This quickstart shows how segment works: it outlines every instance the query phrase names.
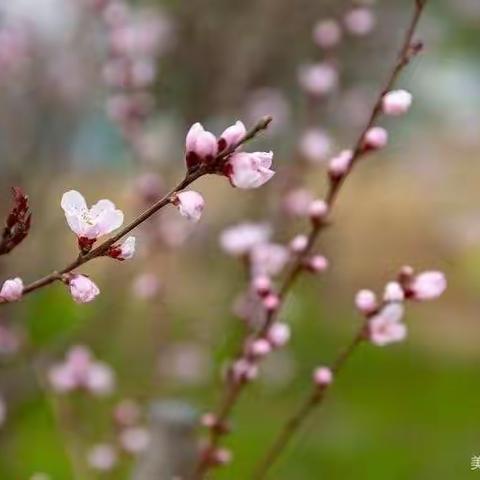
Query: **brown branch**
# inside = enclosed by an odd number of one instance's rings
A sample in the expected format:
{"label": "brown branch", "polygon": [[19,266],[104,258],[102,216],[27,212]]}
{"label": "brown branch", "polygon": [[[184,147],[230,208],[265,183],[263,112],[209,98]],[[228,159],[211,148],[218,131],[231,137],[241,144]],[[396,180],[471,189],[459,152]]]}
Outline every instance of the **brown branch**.
{"label": "brown branch", "polygon": [[[422,46],[413,42],[413,37],[421,15],[427,0],[415,0],[415,7],[413,15],[406,32],[405,37],[393,68],[385,83],[379,93],[367,122],[360,134],[352,150],[352,158],[346,173],[338,178],[331,178],[326,196],[326,201],[330,213],[342,186],[356,164],[368,151],[364,146],[364,137],[368,130],[373,127],[376,121],[382,112],[382,100],[385,94],[392,89],[401,71],[420,50]],[[228,433],[228,429],[223,428],[232,412],[247,382],[227,381],[223,396],[215,415],[215,422],[221,428],[211,428],[207,445],[204,453],[198,463],[194,479],[201,480],[213,465],[210,458],[219,444],[222,436]],[[263,338],[276,318],[276,314],[282,307],[286,297],[293,287],[297,279],[304,270],[304,261],[311,253],[321,232],[330,224],[325,221],[320,222],[313,222],[306,248],[298,254],[279,289],[280,305],[276,312],[267,313],[265,322],[254,338]],[[348,349],[345,354],[336,360],[334,369],[340,368],[351,353]],[[324,395],[321,394],[319,399],[312,397],[307,404],[315,406]],[[299,414],[302,419],[314,406],[306,408]],[[357,337],[350,348],[354,350],[361,339]],[[296,427],[298,420],[292,420],[292,424]]]}
{"label": "brown branch", "polygon": [[[77,258],[61,270],[57,270],[29,284],[24,287],[23,294],[25,295],[51,284],[57,281],[61,281],[64,275],[71,272],[80,266],[94,259],[105,255],[109,248],[124,237],[129,233],[171,202],[174,195],[185,188],[204,175],[217,173],[220,167],[230,154],[234,152],[239,146],[253,139],[257,134],[266,129],[273,118],[267,116],[259,120],[255,126],[237,143],[219,153],[213,161],[207,164],[203,164],[195,170],[190,170],[182,181],[168,193],[124,227],[115,235],[87,253],[80,253]],[[0,299],[0,305],[8,302]]]}

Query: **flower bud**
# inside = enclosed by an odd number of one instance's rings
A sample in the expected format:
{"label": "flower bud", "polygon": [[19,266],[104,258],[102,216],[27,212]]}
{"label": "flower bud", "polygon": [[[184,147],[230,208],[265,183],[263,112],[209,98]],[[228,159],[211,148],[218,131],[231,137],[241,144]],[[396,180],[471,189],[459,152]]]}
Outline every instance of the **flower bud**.
{"label": "flower bud", "polygon": [[359,291],[356,295],[355,300],[355,305],[358,310],[363,314],[368,315],[375,311],[378,307],[378,305],[375,293],[373,291],[364,289]]}
{"label": "flower bud", "polygon": [[399,116],[407,113],[411,105],[412,101],[412,95],[408,92],[404,90],[393,90],[384,95],[382,100],[382,104],[383,112],[387,115],[395,116]]}
{"label": "flower bud", "polygon": [[272,325],[268,331],[267,335],[267,339],[273,348],[280,348],[284,346],[288,343],[291,334],[290,329],[288,325],[284,323],[277,322]]}
{"label": "flower bud", "polygon": [[256,340],[255,340],[250,344],[248,349],[250,354],[255,357],[260,357],[258,358],[264,357],[270,353],[272,348],[270,343],[265,339],[258,339]]}
{"label": "flower bud", "polygon": [[69,279],[68,283],[70,290],[70,292],[75,302],[80,303],[86,303],[90,302],[101,292],[95,283],[87,277],[83,275],[74,275]]}
{"label": "flower bud", "polygon": [[255,292],[260,296],[265,296],[269,293],[271,292],[272,285],[269,277],[265,275],[261,275],[256,277],[252,280],[252,286]]}
{"label": "flower bud", "polygon": [[277,310],[280,304],[280,301],[279,296],[273,293],[269,293],[263,300],[263,304],[265,309],[270,312]]}
{"label": "flower bud", "polygon": [[353,154],[352,150],[343,150],[340,154],[330,160],[328,172],[332,179],[338,179],[344,176],[348,171],[352,162]]}
{"label": "flower bud", "polygon": [[388,132],[384,128],[380,127],[371,127],[366,133],[364,139],[364,148],[371,150],[378,150],[385,147],[388,142]]}
{"label": "flower bud", "polygon": [[241,121],[237,121],[235,124],[229,127],[222,133],[218,142],[218,150],[221,151],[225,150],[237,144],[244,138],[247,132],[245,126]]}
{"label": "flower bud", "polygon": [[318,21],[314,27],[312,36],[314,41],[319,47],[327,49],[336,46],[340,42],[342,35],[342,31],[340,26],[336,20],[332,19],[326,19],[324,20]]}
{"label": "flower bud", "polygon": [[172,202],[178,209],[181,215],[194,222],[198,222],[200,220],[205,204],[204,200],[201,194],[197,192],[193,191],[183,191],[177,194],[176,194],[172,201]]}
{"label": "flower bud", "polygon": [[307,248],[308,244],[308,237],[305,235],[296,235],[291,241],[289,245],[290,249],[294,252],[296,253],[300,253],[304,251]]}
{"label": "flower bud", "polygon": [[317,222],[324,219],[327,216],[329,208],[327,203],[323,200],[319,199],[312,202],[309,207],[309,215],[312,221]]}
{"label": "flower bud", "polygon": [[447,282],[445,276],[442,272],[434,271],[427,271],[421,273],[414,277],[413,282],[408,286],[413,295],[413,298],[417,300],[431,300],[439,297],[445,290],[447,286]]}
{"label": "flower bud", "polygon": [[24,287],[22,279],[18,277],[6,280],[3,284],[0,290],[0,299],[7,302],[12,302],[20,300],[22,296]]}
{"label": "flower bud", "polygon": [[313,374],[313,378],[314,382],[318,387],[322,388],[328,386],[332,383],[333,379],[333,373],[330,368],[321,366],[315,369]]}
{"label": "flower bud", "polygon": [[403,289],[401,285],[397,282],[390,282],[385,286],[384,297],[384,301],[388,303],[389,302],[401,302],[405,299],[405,294]]}
{"label": "flower bud", "polygon": [[308,259],[306,263],[306,268],[313,273],[320,273],[326,271],[328,267],[329,263],[327,258],[321,255],[315,255]]}

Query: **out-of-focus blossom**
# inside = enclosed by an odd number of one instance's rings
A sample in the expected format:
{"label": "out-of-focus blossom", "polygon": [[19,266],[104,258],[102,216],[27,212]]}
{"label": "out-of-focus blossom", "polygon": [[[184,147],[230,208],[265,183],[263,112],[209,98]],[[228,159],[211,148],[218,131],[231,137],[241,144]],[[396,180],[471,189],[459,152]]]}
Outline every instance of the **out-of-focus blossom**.
{"label": "out-of-focus blossom", "polygon": [[375,26],[376,22],[375,14],[371,8],[365,7],[356,7],[353,8],[345,14],[344,19],[345,26],[348,32],[353,35],[359,36],[363,36],[367,35],[372,31]]}
{"label": "out-of-focus blossom", "polygon": [[289,259],[289,254],[288,249],[283,246],[284,245],[269,243],[262,243],[256,245],[252,248],[250,258],[251,262],[252,274],[255,276],[263,275],[270,276],[275,276],[281,272]]}
{"label": "out-of-focus blossom", "polygon": [[19,26],[7,25],[2,25],[0,28],[0,81],[5,76],[12,75],[20,71],[22,67],[26,64],[30,57],[30,41],[25,29]]}
{"label": "out-of-focus blossom", "polygon": [[299,147],[303,157],[312,164],[317,165],[326,161],[332,149],[332,141],[326,132],[318,128],[310,128],[301,136]]}
{"label": "out-of-focus blossom", "polygon": [[355,305],[360,312],[365,315],[368,315],[375,311],[378,307],[377,297],[373,291],[364,289],[357,292],[355,299]]}
{"label": "out-of-focus blossom", "polygon": [[233,457],[232,453],[229,449],[223,448],[216,448],[211,454],[211,460],[214,464],[221,465],[225,465],[231,462]]}
{"label": "out-of-focus blossom", "polygon": [[273,152],[255,152],[251,153],[239,152],[231,155],[225,165],[225,173],[233,186],[243,189],[251,189],[260,187],[271,179],[275,173],[271,168],[273,156]]}
{"label": "out-of-focus blossom", "polygon": [[115,420],[120,426],[125,427],[129,427],[137,423],[140,417],[141,412],[138,403],[131,399],[124,399],[115,406],[113,415]]}
{"label": "out-of-focus blossom", "polygon": [[264,275],[258,275],[253,278],[251,284],[254,291],[260,296],[264,296],[270,293],[272,288],[272,284],[271,280],[268,276]]}
{"label": "out-of-focus blossom", "polygon": [[413,97],[408,91],[404,90],[394,90],[385,94],[382,100],[382,104],[383,112],[387,115],[395,116],[399,116],[407,113],[411,106]]}
{"label": "out-of-focus blossom", "polygon": [[242,256],[250,253],[251,250],[257,245],[267,243],[272,233],[271,228],[267,223],[242,223],[226,229],[220,234],[220,244],[223,250],[229,254],[236,256]]}
{"label": "out-of-focus blossom", "polygon": [[272,292],[271,292],[265,296],[262,301],[263,307],[270,313],[275,311],[279,308],[280,304],[280,299],[278,295]]}
{"label": "out-of-focus blossom", "polygon": [[6,325],[0,324],[0,356],[5,355],[10,355],[15,354],[18,350],[20,345],[20,341],[19,334],[10,327]]}
{"label": "out-of-focus blossom", "polygon": [[286,323],[275,322],[270,328],[267,333],[267,339],[273,348],[280,348],[286,345],[290,339],[291,334],[290,332],[290,328]]}
{"label": "out-of-focus blossom", "polygon": [[334,66],[325,62],[316,64],[304,65],[300,68],[298,76],[301,87],[309,94],[318,97],[326,95],[330,93],[338,87],[338,71]]}
{"label": "out-of-focus blossom", "polygon": [[434,271],[427,271],[416,275],[411,283],[408,287],[414,299],[419,300],[431,300],[440,297],[447,287],[447,281],[445,276],[442,272]]}
{"label": "out-of-focus blossom", "polygon": [[308,238],[306,235],[300,234],[294,237],[290,242],[289,246],[292,251],[296,253],[300,253],[302,252],[307,248],[308,244]]}
{"label": "out-of-focus blossom", "polygon": [[155,274],[151,273],[146,273],[138,275],[134,280],[133,285],[133,292],[136,297],[142,299],[149,299],[154,297],[159,292],[160,288],[160,282],[158,278]]}
{"label": "out-of-focus blossom", "polygon": [[307,215],[309,210],[309,207],[314,198],[312,192],[304,188],[297,188],[286,193],[283,199],[282,205],[285,212],[289,215],[299,217],[303,217]]}
{"label": "out-of-focus blossom", "polygon": [[388,131],[381,127],[371,127],[366,133],[364,139],[364,144],[365,148],[369,149],[376,150],[383,148],[387,145],[388,141]]}
{"label": "out-of-focus blossom", "polygon": [[70,291],[71,295],[75,302],[80,303],[88,303],[94,300],[100,292],[100,290],[96,284],[85,275],[72,275],[68,280],[68,284]]}
{"label": "out-of-focus blossom", "polygon": [[87,456],[87,460],[88,464],[92,469],[97,470],[103,472],[111,471],[116,465],[118,460],[118,455],[116,450],[114,446],[110,444],[103,443],[95,445],[88,451]]}
{"label": "out-of-focus blossom", "polygon": [[125,429],[121,431],[119,438],[120,443],[123,449],[127,452],[133,454],[137,454],[143,451],[148,447],[150,440],[150,434],[147,428],[136,426],[138,427],[130,427]]}
{"label": "out-of-focus blossom", "polygon": [[368,325],[369,338],[372,343],[378,346],[384,346],[393,343],[403,341],[407,334],[407,330],[406,326],[402,321],[404,313],[404,308],[402,304],[398,303],[391,303],[383,307],[381,311],[369,320]]}
{"label": "out-of-focus blossom", "polygon": [[252,123],[256,122],[258,119],[268,115],[272,116],[273,120],[265,134],[274,134],[286,128],[289,122],[290,114],[290,109],[289,104],[284,94],[279,90],[272,88],[261,88],[252,92],[248,97],[246,109],[246,118]]}
{"label": "out-of-focus blossom", "polygon": [[113,391],[115,384],[114,373],[110,366],[93,358],[91,352],[87,347],[81,346],[74,346],[67,354],[64,362],[54,365],[49,371],[48,377],[51,385],[54,390],[59,393],[66,393],[83,389],[95,395],[102,396],[109,394]]}
{"label": "out-of-focus blossom", "polygon": [[229,127],[222,133],[218,142],[218,147],[220,151],[222,151],[235,145],[244,138],[247,132],[245,126],[241,121],[237,121],[235,124]]}
{"label": "out-of-focus blossom", "polygon": [[333,373],[330,368],[322,366],[315,369],[313,375],[313,380],[315,384],[319,387],[325,387],[329,385],[333,382]]}
{"label": "out-of-focus blossom", "polygon": [[198,222],[200,219],[204,209],[205,203],[202,195],[195,191],[183,191],[177,194],[176,194],[173,200],[173,204],[177,207],[181,215],[194,222]]}
{"label": "out-of-focus blossom", "polygon": [[145,203],[152,203],[157,200],[163,194],[164,190],[164,183],[162,179],[158,174],[154,173],[146,173],[136,178],[135,183],[135,191]]}
{"label": "out-of-focus blossom", "polygon": [[321,199],[317,199],[310,203],[308,210],[308,214],[313,221],[317,222],[324,219],[327,215],[329,210],[329,206],[325,201]]}
{"label": "out-of-focus blossom", "polygon": [[171,345],[162,351],[158,360],[159,368],[161,375],[174,382],[192,386],[201,384],[205,381],[209,374],[211,369],[211,361],[210,354],[206,348],[200,344],[191,342],[180,342]]}
{"label": "out-of-focus blossom", "polygon": [[328,269],[329,263],[327,258],[322,255],[314,255],[306,261],[306,268],[310,271],[314,273],[320,273],[324,272]]}
{"label": "out-of-focus blossom", "polygon": [[251,381],[258,377],[258,366],[254,363],[244,358],[242,358],[235,361],[231,367],[231,371],[233,379],[237,382]]}
{"label": "out-of-focus blossom", "polygon": [[109,200],[104,199],[99,201],[89,209],[83,196],[77,191],[71,190],[64,194],[61,201],[61,205],[64,211],[68,224],[74,233],[80,238],[85,238],[89,240],[95,240],[101,236],[109,233],[118,228],[123,224],[124,216],[122,211],[115,208],[115,205]]}
{"label": "out-of-focus blossom", "polygon": [[23,293],[24,285],[22,279],[18,277],[6,280],[3,284],[0,290],[0,299],[7,302],[12,302],[17,301],[21,299]]}
{"label": "out-of-focus blossom", "polygon": [[341,27],[338,22],[334,19],[325,19],[317,22],[314,27],[312,32],[313,40],[319,47],[327,49],[334,47],[341,41],[342,35],[342,31]]}
{"label": "out-of-focus blossom", "polygon": [[402,302],[405,297],[404,291],[401,285],[397,282],[390,282],[386,285],[384,293],[384,298],[383,296],[385,302]]}
{"label": "out-of-focus blossom", "polygon": [[333,178],[339,178],[346,174],[350,167],[352,160],[353,156],[353,152],[350,150],[342,150],[340,154],[330,160],[329,167],[329,171],[328,169],[329,175]]}
{"label": "out-of-focus blossom", "polygon": [[248,351],[247,353],[255,357],[260,358],[264,357],[270,353],[272,348],[270,343],[265,339],[258,339],[251,342],[248,346]]}

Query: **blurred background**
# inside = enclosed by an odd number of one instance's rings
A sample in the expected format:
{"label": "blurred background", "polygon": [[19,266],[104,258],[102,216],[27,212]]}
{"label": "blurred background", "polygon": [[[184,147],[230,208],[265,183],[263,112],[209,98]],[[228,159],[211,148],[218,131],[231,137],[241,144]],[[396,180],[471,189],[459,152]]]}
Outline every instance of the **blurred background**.
{"label": "blurred background", "polygon": [[[20,275],[27,283],[67,263],[76,255],[76,245],[60,207],[61,194],[73,188],[83,193],[90,204],[107,197],[132,218],[183,176],[185,132],[197,120],[217,134],[239,118],[249,126],[266,113],[274,117],[270,131],[254,142],[255,149],[274,150],[277,176],[263,188],[247,192],[232,189],[224,177],[204,177],[193,187],[204,195],[207,207],[200,223],[193,226],[171,209],[163,211],[137,231],[137,256],[129,263],[100,258],[80,270],[93,278],[103,293],[91,305],[75,305],[64,285],[52,285],[0,311],[0,479],[133,479],[147,447],[151,402],[169,399],[186,402],[197,413],[210,409],[218,402],[222,368],[235,350],[244,327],[238,299],[247,286],[243,264],[223,251],[218,239],[223,229],[246,221],[272,224],[272,241],[284,243],[309,227],[301,212],[303,199],[325,192],[325,160],[354,143],[380,87],[392,64],[414,1],[266,0],[160,0],[123,2],[114,0],[0,0],[0,214],[3,219],[11,208],[10,187],[18,184],[29,196],[34,219],[30,236],[11,254],[0,258],[1,280]],[[281,424],[308,391],[313,367],[330,361],[363,320],[354,310],[353,297],[360,288],[381,289],[404,264],[447,272],[449,291],[437,302],[408,309],[409,341],[384,349],[364,345],[339,378],[330,397],[288,449],[269,478],[304,480],[319,478],[396,479],[471,478],[470,458],[480,455],[478,400],[480,249],[479,137],[480,113],[480,2],[476,0],[435,0],[427,8],[419,32],[426,49],[404,73],[398,85],[414,94],[413,108],[405,118],[382,121],[390,133],[389,148],[359,165],[341,194],[332,225],[317,246],[332,265],[324,276],[304,276],[290,297],[282,318],[292,326],[293,338],[287,349],[272,355],[236,410],[233,433],[226,442],[235,454],[233,464],[214,473],[218,479],[245,479]],[[109,395],[61,394],[49,385],[49,372],[74,345],[87,345],[95,358],[111,367]]]}

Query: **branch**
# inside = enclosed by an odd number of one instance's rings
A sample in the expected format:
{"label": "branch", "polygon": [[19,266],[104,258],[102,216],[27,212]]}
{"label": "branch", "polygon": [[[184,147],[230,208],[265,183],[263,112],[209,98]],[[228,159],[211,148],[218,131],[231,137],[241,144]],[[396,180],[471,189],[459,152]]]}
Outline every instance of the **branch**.
{"label": "branch", "polygon": [[[230,154],[231,154],[241,145],[253,139],[259,133],[267,128],[273,118],[268,116],[259,120],[255,126],[238,142],[227,149],[220,152],[210,163],[200,165],[198,168],[189,170],[184,179],[180,182],[168,193],[124,227],[115,235],[87,253],[80,253],[77,258],[61,270],[57,270],[25,286],[23,290],[23,296],[58,281],[62,281],[64,275],[69,273],[80,266],[94,259],[105,255],[109,248],[164,207],[172,202],[175,194],[183,190],[195,181],[204,175],[217,173]],[[0,298],[0,305],[8,302]]]}
{"label": "branch", "polygon": [[[401,72],[421,49],[421,44],[412,41],[421,15],[427,0],[415,0],[415,10],[406,32],[405,37],[393,68],[385,83],[379,93],[367,122],[360,134],[352,150],[352,157],[347,170],[342,176],[338,177],[331,176],[325,201],[328,207],[328,211],[331,212],[342,186],[358,161],[370,151],[364,144],[365,135],[373,126],[382,112],[382,100],[385,94],[391,90]],[[228,434],[227,421],[248,382],[227,381],[221,401],[214,415],[215,424],[210,430],[208,443],[198,463],[194,480],[202,480],[213,465],[212,459],[223,435]],[[326,220],[312,222],[312,227],[308,235],[308,242],[306,248],[297,255],[279,290],[279,307],[275,310],[268,312],[264,323],[253,339],[264,339],[282,307],[286,297],[291,290],[300,274],[304,271],[304,263],[312,251],[321,232],[330,224]],[[350,354],[337,360],[339,369]],[[353,349],[360,340],[356,340]]]}

